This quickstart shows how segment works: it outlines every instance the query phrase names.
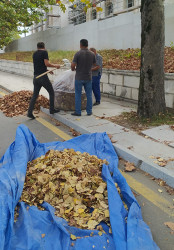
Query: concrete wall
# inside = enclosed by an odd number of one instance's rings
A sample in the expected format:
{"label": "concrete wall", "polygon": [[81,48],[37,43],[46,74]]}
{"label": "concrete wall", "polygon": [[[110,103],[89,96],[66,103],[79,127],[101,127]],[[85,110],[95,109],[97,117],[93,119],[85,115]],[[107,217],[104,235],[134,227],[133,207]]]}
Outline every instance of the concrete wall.
{"label": "concrete wall", "polygon": [[[123,71],[108,69],[110,70],[104,69],[103,70],[103,74],[101,80],[101,92],[108,96],[108,97],[124,99],[136,101],[138,100],[138,91],[140,78],[140,74],[139,71]],[[15,61],[5,60],[0,60],[0,71],[3,71],[31,77],[33,76],[33,64],[31,63]],[[166,74],[165,77],[165,85],[166,103],[167,107],[174,108],[174,74]],[[64,68],[65,69],[56,70],[54,75],[49,75],[50,80],[52,81],[66,69]]]}
{"label": "concrete wall", "polygon": [[[101,80],[101,89],[104,94],[109,97],[113,97],[123,99],[138,101],[138,93],[140,78],[140,72],[138,71],[124,71],[114,70],[110,69],[110,70],[105,69],[104,68],[103,73]],[[166,106],[170,108],[174,108],[174,74],[165,74],[165,90]]]}
{"label": "concrete wall", "polygon": [[[61,29],[52,29],[44,31],[39,32],[29,36],[19,39],[11,43],[6,49],[6,51],[31,51],[36,49],[36,43],[40,41],[44,41],[48,50],[79,50],[79,40],[86,37],[89,41],[89,45],[97,48],[98,49],[115,49],[140,48],[141,30],[140,12],[134,11],[126,13],[120,14],[117,16],[113,17],[103,20],[95,20],[84,23],[76,26],[70,25]],[[169,46],[172,41],[174,42],[174,3],[165,6],[166,26],[166,46]]]}
{"label": "concrete wall", "polygon": [[95,20],[78,25],[70,25],[61,29],[52,29],[44,31],[41,31],[32,35],[22,38],[11,43],[6,49],[6,51],[28,51],[35,50],[37,42],[44,41],[48,50],[79,50],[79,42],[81,38],[87,38],[89,42],[89,46],[95,47],[99,49],[110,49],[114,48],[121,49],[125,49],[129,47],[135,48],[140,47],[140,13],[133,13],[131,12],[124,14],[104,20],[99,21]]}

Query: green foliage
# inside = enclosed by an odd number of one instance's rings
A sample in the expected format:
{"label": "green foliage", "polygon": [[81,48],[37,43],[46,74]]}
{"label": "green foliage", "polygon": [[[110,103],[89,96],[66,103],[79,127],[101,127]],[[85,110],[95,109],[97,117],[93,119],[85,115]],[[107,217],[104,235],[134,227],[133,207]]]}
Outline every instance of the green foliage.
{"label": "green foliage", "polygon": [[172,42],[171,41],[170,46],[174,51],[174,42]]}
{"label": "green foliage", "polygon": [[[28,32],[27,31],[27,27],[30,27],[33,23],[33,22],[37,23],[42,20],[44,11],[48,11],[48,5],[53,5],[58,4],[58,5],[63,12],[65,12],[66,8],[66,7],[63,1],[59,0],[0,0],[0,14],[1,12],[0,19],[0,48],[1,48],[7,45],[13,40],[15,39],[14,34],[19,34]],[[102,8],[96,6],[96,4],[93,4],[93,0],[81,0],[81,2],[85,5],[84,9],[85,13],[89,8],[94,7],[96,8],[96,11],[102,11]],[[74,3],[76,1],[74,0],[67,0],[70,2],[74,5],[74,9],[78,6]]]}
{"label": "green foliage", "polygon": [[[43,10],[46,11],[48,10],[48,4],[49,0],[12,0],[1,0],[0,3],[0,14],[1,12],[0,19],[0,46],[1,48],[6,45],[14,39],[17,33],[26,32],[25,28],[31,26],[34,22],[38,23],[41,19],[43,15]],[[50,1],[50,2],[54,3],[56,2],[54,1]],[[21,30],[22,27],[22,32]]]}
{"label": "green foliage", "polygon": [[141,57],[141,49],[137,54],[138,57]]}

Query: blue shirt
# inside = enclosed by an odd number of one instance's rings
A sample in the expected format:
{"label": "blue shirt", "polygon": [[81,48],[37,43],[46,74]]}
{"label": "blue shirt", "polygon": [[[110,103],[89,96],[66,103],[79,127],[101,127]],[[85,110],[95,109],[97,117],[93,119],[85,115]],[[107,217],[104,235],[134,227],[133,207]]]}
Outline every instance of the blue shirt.
{"label": "blue shirt", "polygon": [[98,76],[99,74],[102,75],[102,67],[103,61],[102,63],[103,60],[101,55],[97,54],[96,55],[96,65],[101,67],[97,70],[93,71],[92,72],[92,76]]}

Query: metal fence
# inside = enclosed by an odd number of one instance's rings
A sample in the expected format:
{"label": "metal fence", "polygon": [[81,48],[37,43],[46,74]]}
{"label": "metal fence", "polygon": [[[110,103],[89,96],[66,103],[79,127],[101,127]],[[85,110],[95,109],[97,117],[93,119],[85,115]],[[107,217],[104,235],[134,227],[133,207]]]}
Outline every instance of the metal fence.
{"label": "metal fence", "polygon": [[[72,24],[77,25],[85,22],[88,21],[96,19],[102,19],[109,18],[120,13],[120,14],[127,11],[133,11],[138,8],[140,7],[141,1],[142,0],[97,0],[92,2],[98,7],[102,7],[102,11],[101,12],[97,12],[95,7],[90,9],[85,14],[84,9],[85,5],[80,2],[80,0],[77,0],[74,4],[69,7],[68,17],[69,23],[70,24]],[[74,8],[74,5],[78,7]]]}
{"label": "metal fence", "polygon": [[[96,6],[91,8],[86,12],[84,10],[85,6],[86,5],[79,0],[76,0],[73,4],[69,5],[68,4],[66,5],[68,14],[67,17],[67,23],[76,25],[87,22],[93,20],[98,19],[98,20],[110,18],[116,15],[126,12],[139,10],[140,4],[141,4],[141,0],[93,0],[93,4]],[[45,15],[42,22],[38,24],[34,24],[30,29],[32,33],[38,32],[44,30],[51,28],[61,28],[62,18],[64,14],[57,5],[50,7],[49,13],[45,13]],[[102,11],[96,12],[96,7],[102,7]],[[65,17],[64,20],[65,22]]]}

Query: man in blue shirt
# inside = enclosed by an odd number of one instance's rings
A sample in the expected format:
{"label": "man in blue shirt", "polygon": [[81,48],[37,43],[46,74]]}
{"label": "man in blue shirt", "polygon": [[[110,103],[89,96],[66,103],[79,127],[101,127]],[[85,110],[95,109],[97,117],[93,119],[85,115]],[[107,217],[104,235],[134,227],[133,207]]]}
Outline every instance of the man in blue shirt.
{"label": "man in blue shirt", "polygon": [[95,65],[92,69],[92,88],[96,101],[94,105],[99,105],[100,103],[101,98],[100,89],[100,81],[102,73],[102,58],[97,52],[95,48],[90,48],[91,51],[95,54],[96,58],[96,67]]}

